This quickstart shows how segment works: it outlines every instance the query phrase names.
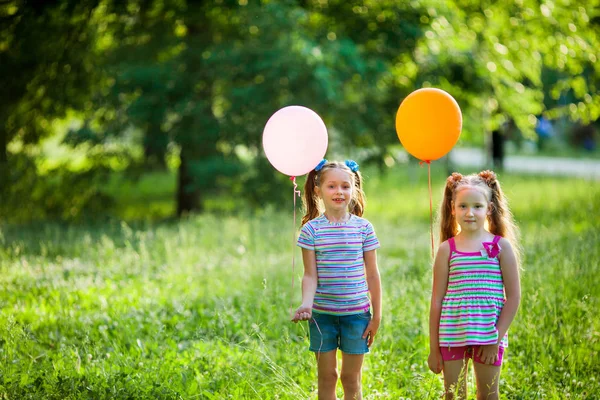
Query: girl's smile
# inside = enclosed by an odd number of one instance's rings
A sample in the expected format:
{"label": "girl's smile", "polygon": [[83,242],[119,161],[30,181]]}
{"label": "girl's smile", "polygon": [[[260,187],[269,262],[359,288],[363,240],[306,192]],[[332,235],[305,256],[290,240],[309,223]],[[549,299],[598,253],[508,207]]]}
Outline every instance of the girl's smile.
{"label": "girl's smile", "polygon": [[353,192],[353,184],[351,176],[346,171],[338,169],[333,169],[327,171],[322,178],[322,182],[320,186],[316,188],[317,192],[323,200],[326,211],[341,211],[345,212],[352,198]]}

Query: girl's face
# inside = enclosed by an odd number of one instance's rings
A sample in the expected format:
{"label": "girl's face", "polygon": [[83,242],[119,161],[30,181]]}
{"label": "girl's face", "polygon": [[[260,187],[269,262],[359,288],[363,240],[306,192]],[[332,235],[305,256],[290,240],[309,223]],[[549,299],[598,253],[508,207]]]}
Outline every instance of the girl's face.
{"label": "girl's face", "polygon": [[343,170],[337,168],[333,168],[323,173],[320,180],[320,185],[315,188],[316,192],[323,201],[327,212],[347,210],[353,195],[353,182],[349,173]]}
{"label": "girl's face", "polygon": [[460,189],[456,194],[452,209],[452,212],[461,228],[461,231],[468,232],[474,232],[484,228],[487,217],[491,212],[491,204],[483,192],[473,187],[466,187]]}

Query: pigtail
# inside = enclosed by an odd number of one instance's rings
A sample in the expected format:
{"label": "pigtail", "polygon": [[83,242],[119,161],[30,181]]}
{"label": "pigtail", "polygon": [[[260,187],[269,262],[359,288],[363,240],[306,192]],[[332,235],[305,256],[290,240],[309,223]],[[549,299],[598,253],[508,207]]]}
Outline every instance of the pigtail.
{"label": "pigtail", "polygon": [[363,179],[361,174],[359,170],[353,172],[355,177],[355,195],[350,204],[349,209],[350,213],[362,217],[366,207],[366,196],[362,188],[363,183]]}
{"label": "pigtail", "polygon": [[488,218],[489,230],[492,234],[501,236],[508,240],[513,248],[519,266],[520,265],[521,251],[519,243],[519,231],[505,196],[501,188],[500,182],[497,180],[496,175],[493,171],[487,170],[479,173],[479,177],[484,181],[491,190],[491,197],[492,209]]}
{"label": "pigtail", "polygon": [[463,178],[461,174],[456,172],[447,178],[446,185],[444,189],[443,198],[440,208],[440,242],[444,242],[450,238],[456,236],[458,232],[456,219],[452,212],[453,195],[458,184]]}
{"label": "pigtail", "polygon": [[304,187],[304,193],[303,204],[306,212],[302,219],[302,225],[306,224],[309,221],[319,216],[319,212],[318,201],[315,189],[318,172],[314,169],[309,172]]}

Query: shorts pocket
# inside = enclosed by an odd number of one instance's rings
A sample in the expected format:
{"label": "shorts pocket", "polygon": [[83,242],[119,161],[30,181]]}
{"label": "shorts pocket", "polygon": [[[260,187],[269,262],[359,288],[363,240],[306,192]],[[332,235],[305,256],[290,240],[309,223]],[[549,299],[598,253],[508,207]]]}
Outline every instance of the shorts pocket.
{"label": "shorts pocket", "polygon": [[372,315],[371,315],[370,311],[368,311],[363,313],[357,314],[357,317],[362,320],[365,320],[370,321],[372,319]]}

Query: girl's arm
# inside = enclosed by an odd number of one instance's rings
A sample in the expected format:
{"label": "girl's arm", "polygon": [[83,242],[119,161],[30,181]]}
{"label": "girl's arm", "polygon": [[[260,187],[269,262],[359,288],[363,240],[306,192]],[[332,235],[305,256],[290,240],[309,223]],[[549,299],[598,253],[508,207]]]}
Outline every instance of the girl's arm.
{"label": "girl's arm", "polygon": [[516,314],[520,304],[521,292],[518,266],[514,252],[508,240],[502,238],[499,243],[502,249],[499,258],[504,286],[505,290],[506,300],[496,325],[498,332],[498,342],[499,344],[506,333]]}
{"label": "girl's arm", "polygon": [[429,327],[430,339],[430,353],[439,352],[439,326],[443,299],[446,293],[448,283],[449,265],[448,261],[450,253],[450,248],[448,242],[444,241],[439,248],[435,260],[433,270],[433,279],[431,300],[430,309]]}
{"label": "girl's arm", "polygon": [[378,268],[376,250],[372,250],[364,252],[364,257],[366,274],[366,278],[370,295],[372,311],[372,319],[375,320],[380,321],[382,316],[382,296],[380,274]]}
{"label": "girl's arm", "polygon": [[364,257],[366,274],[366,278],[370,295],[372,314],[371,320],[363,333],[363,339],[367,339],[367,346],[371,346],[378,331],[382,316],[382,295],[380,275],[378,268],[376,250],[371,250],[363,253]]}
{"label": "girl's arm", "polygon": [[302,248],[303,261],[304,267],[304,273],[302,281],[302,304],[296,311],[292,318],[292,321],[296,322],[300,320],[309,320],[312,316],[312,308],[316,291],[318,279],[317,275],[316,258],[315,251]]}

